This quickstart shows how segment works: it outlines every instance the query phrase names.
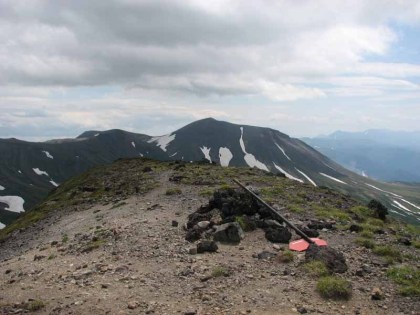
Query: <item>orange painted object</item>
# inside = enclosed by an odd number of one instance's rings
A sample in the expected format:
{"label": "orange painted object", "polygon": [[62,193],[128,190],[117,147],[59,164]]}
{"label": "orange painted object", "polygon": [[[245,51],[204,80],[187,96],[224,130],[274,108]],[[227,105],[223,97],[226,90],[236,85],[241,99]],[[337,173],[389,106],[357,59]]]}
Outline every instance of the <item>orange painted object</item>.
{"label": "orange painted object", "polygon": [[[298,251],[301,252],[307,250],[309,246],[309,243],[303,239],[301,239],[289,243],[289,249],[294,251]],[[327,246],[327,242],[324,240],[317,238],[311,238],[311,240],[315,242],[316,245],[321,246]]]}

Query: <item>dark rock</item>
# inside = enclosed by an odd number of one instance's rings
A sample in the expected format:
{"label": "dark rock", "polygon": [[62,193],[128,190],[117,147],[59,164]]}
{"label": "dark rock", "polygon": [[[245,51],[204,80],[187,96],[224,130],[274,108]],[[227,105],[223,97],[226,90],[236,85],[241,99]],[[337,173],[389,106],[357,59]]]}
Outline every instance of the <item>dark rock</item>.
{"label": "dark rock", "polygon": [[192,242],[199,240],[201,237],[201,231],[197,228],[192,228],[187,231],[185,238],[187,241]]}
{"label": "dark rock", "polygon": [[171,222],[172,227],[178,227],[179,224],[178,221],[174,220],[172,220],[172,224]]}
{"label": "dark rock", "polygon": [[308,228],[316,230],[329,229],[333,229],[333,224],[328,222],[318,221],[312,221],[312,222],[308,224]]}
{"label": "dark rock", "polygon": [[144,173],[153,171],[153,170],[150,166],[146,166],[142,169],[142,173],[143,171]]}
{"label": "dark rock", "polygon": [[197,244],[197,253],[212,252],[216,252],[218,249],[216,242],[208,240],[203,240]]}
{"label": "dark rock", "polygon": [[244,232],[240,226],[237,222],[233,222],[231,223],[226,223],[216,227],[216,229],[213,236],[214,240],[223,243],[235,244],[239,243],[244,236]]}
{"label": "dark rock", "polygon": [[265,236],[268,241],[275,243],[288,243],[290,240],[292,236],[291,232],[285,227],[281,226],[277,227],[272,226],[274,227],[270,227],[265,230]]}
{"label": "dark rock", "polygon": [[43,259],[47,257],[43,255],[35,255],[33,259],[34,261],[38,261]]}
{"label": "dark rock", "polygon": [[194,212],[188,216],[187,228],[190,229],[194,227],[198,222],[205,221],[210,221],[212,217],[212,213],[211,212],[203,213]]}
{"label": "dark rock", "polygon": [[188,310],[184,312],[184,315],[195,315],[198,313],[194,310]]}
{"label": "dark rock", "polygon": [[277,254],[266,251],[262,251],[264,252],[261,252],[257,254],[257,258],[263,260],[270,259],[276,257],[276,255]]}
{"label": "dark rock", "polygon": [[332,248],[327,246],[318,246],[315,244],[310,244],[306,251],[305,256],[306,261],[317,260],[322,261],[331,272],[336,273],[344,273],[348,268],[343,254]]}
{"label": "dark rock", "polygon": [[412,243],[410,239],[406,237],[403,237],[399,239],[399,241],[402,245],[403,244],[407,246],[410,246]]}
{"label": "dark rock", "polygon": [[355,224],[353,224],[349,227],[349,231],[352,232],[359,232],[363,230],[364,229],[360,226]]}
{"label": "dark rock", "polygon": [[195,247],[190,248],[188,249],[188,253],[191,255],[193,255],[197,254],[197,248]]}
{"label": "dark rock", "polygon": [[308,313],[307,309],[304,307],[298,307],[297,309],[298,313],[303,314],[304,314]]}
{"label": "dark rock", "polygon": [[171,177],[170,176],[169,181],[175,182],[179,182],[183,179],[187,177],[180,175],[175,175]]}
{"label": "dark rock", "polygon": [[5,274],[7,274],[11,273],[12,270],[11,269],[7,269],[6,271],[5,269]]}
{"label": "dark rock", "polygon": [[302,229],[302,233],[303,232],[309,237],[317,237],[319,236],[319,232],[313,229],[307,228],[309,227],[305,227]]}
{"label": "dark rock", "polygon": [[92,186],[83,186],[79,187],[79,190],[83,192],[93,192],[97,190],[97,188]]}

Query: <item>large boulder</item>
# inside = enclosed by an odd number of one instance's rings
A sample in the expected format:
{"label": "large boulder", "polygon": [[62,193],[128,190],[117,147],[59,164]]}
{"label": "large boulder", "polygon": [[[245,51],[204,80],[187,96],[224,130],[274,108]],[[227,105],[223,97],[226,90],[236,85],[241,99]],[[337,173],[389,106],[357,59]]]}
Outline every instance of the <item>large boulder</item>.
{"label": "large boulder", "polygon": [[318,260],[323,262],[329,270],[330,272],[335,273],[342,273],[346,272],[348,268],[346,262],[344,255],[340,252],[330,247],[326,246],[319,246],[315,244],[310,244],[306,251],[305,256],[306,261]]}
{"label": "large boulder", "polygon": [[219,226],[216,226],[216,229],[213,235],[214,240],[223,243],[231,244],[235,244],[239,243],[244,236],[244,232],[240,226],[237,222],[232,222],[230,223],[226,223]]}
{"label": "large boulder", "polygon": [[265,236],[268,241],[275,243],[288,243],[290,240],[292,236],[291,232],[285,227],[281,226],[274,226],[274,225],[265,229]]}

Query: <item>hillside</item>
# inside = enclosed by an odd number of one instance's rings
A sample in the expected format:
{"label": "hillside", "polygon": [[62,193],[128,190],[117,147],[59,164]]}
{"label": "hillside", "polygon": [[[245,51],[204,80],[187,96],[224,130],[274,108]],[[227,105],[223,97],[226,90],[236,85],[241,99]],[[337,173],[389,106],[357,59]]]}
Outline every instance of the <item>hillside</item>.
{"label": "hillside", "polygon": [[318,150],[334,161],[359,174],[370,177],[377,180],[388,181],[394,181],[420,183],[420,132],[402,132],[383,130],[368,130],[364,132],[335,132],[331,135],[319,137],[301,139]]}
{"label": "hillside", "polygon": [[[0,313],[18,313],[35,311],[39,314],[249,314],[295,314],[299,313],[324,314],[414,314],[420,307],[418,286],[420,278],[417,262],[419,258],[420,235],[418,229],[388,218],[385,222],[374,218],[370,210],[351,198],[326,188],[315,187],[256,169],[242,168],[225,168],[205,163],[159,162],[141,158],[119,160],[109,165],[94,168],[61,184],[38,206],[0,232],[0,293]],[[187,233],[182,227],[191,220],[193,212],[203,213],[215,191],[233,192],[232,177],[253,186],[269,203],[283,208],[282,213],[298,226],[315,228],[329,246],[343,253],[348,267],[347,271],[327,277],[330,272],[322,264],[307,259],[303,253],[289,252],[286,244],[268,242],[265,228],[252,228],[253,219],[272,224],[260,214],[235,216],[234,220],[245,230],[243,238],[235,245],[217,242],[217,252],[196,254],[195,249],[200,240],[191,242],[185,240]],[[334,298],[321,297],[325,293],[324,286],[332,281],[344,281],[346,290]],[[210,239],[215,227],[204,227],[203,234]],[[359,232],[350,232],[351,225],[360,227]]]}
{"label": "hillside", "polygon": [[12,139],[0,140],[0,186],[5,189],[0,191],[0,222],[5,225],[11,224],[23,211],[28,211],[46,196],[49,191],[67,179],[97,165],[107,164],[119,158],[142,156],[159,160],[205,161],[227,166],[248,166],[275,173],[283,173],[289,178],[302,183],[308,183],[314,186],[325,186],[350,195],[364,202],[368,202],[372,198],[379,200],[389,207],[392,214],[406,221],[418,224],[420,220],[420,189],[417,185],[391,184],[383,183],[361,176],[342,167],[303,142],[272,129],[267,128],[233,124],[209,118],[197,121],[167,135],[156,137],[132,133],[120,130],[98,131],[87,131],[75,139],[55,140],[39,143],[32,143]]}

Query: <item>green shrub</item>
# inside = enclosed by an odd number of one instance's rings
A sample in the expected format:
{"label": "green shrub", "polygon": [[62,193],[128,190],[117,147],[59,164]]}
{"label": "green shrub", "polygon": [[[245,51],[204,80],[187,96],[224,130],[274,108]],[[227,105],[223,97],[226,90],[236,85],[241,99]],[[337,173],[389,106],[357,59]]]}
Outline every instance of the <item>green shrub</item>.
{"label": "green shrub", "polygon": [[390,268],[387,272],[387,276],[393,280],[400,285],[400,294],[407,296],[420,296],[420,269],[407,266],[402,266],[400,267],[396,267]]}
{"label": "green shrub", "polygon": [[305,268],[306,273],[312,276],[317,277],[323,277],[329,275],[330,273],[327,267],[324,262],[317,260],[313,260],[309,262],[308,262],[303,265],[304,270]]}
{"label": "green shrub", "polygon": [[386,219],[386,215],[388,214],[388,210],[382,203],[377,200],[374,200],[374,199],[370,201],[367,206],[370,209],[374,212],[374,216],[379,219],[384,220]]}
{"label": "green shrub", "polygon": [[66,243],[69,239],[68,235],[67,234],[63,234],[62,237],[62,243]]}
{"label": "green shrub", "polygon": [[166,191],[166,195],[177,195],[182,194],[182,190],[180,188],[176,187],[172,188],[168,188]]}
{"label": "green shrub", "polygon": [[229,271],[224,267],[222,266],[216,266],[212,271],[211,275],[215,278],[218,277],[225,276],[225,277],[230,275]]}
{"label": "green shrub", "polygon": [[37,311],[45,307],[45,303],[43,301],[39,300],[32,300],[34,301],[30,301],[24,304],[23,307],[25,309],[32,312]]}
{"label": "green shrub", "polygon": [[373,240],[366,238],[358,238],[355,240],[356,244],[357,244],[366,248],[373,249],[375,246],[375,242]]}
{"label": "green shrub", "polygon": [[325,298],[338,299],[344,299],[346,300],[350,298],[352,291],[352,287],[350,282],[344,279],[338,277],[332,276],[327,276],[319,279],[316,288],[320,295]]}

